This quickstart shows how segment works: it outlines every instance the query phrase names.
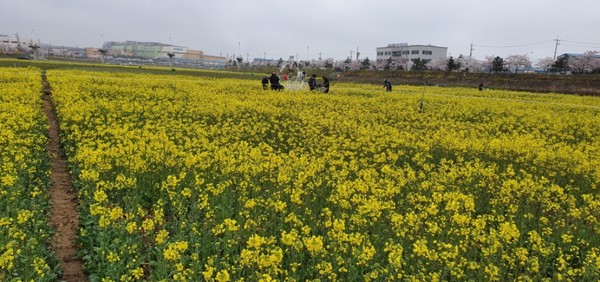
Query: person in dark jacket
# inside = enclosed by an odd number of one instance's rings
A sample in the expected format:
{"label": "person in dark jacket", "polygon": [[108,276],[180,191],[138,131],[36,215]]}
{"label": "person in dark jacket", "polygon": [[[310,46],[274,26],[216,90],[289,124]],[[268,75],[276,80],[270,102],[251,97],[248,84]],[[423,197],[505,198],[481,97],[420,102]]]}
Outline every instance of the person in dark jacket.
{"label": "person in dark jacket", "polygon": [[324,76],[322,77],[324,81],[323,84],[323,93],[328,93],[329,91],[330,83],[327,77]]}
{"label": "person in dark jacket", "polygon": [[271,85],[271,89],[274,90],[279,90],[277,91],[283,90],[284,86],[279,83],[279,78],[275,72],[273,72],[269,79]]}
{"label": "person in dark jacket", "polygon": [[484,86],[483,82],[481,82],[478,87],[479,89],[479,91],[483,91],[484,90],[488,88]]}
{"label": "person in dark jacket", "polygon": [[317,86],[316,79],[316,75],[314,74],[309,78],[308,83],[309,87],[312,92]]}
{"label": "person in dark jacket", "polygon": [[262,81],[263,90],[267,90],[269,82],[269,78],[265,76],[265,78],[264,76],[262,80],[261,83]]}
{"label": "person in dark jacket", "polygon": [[391,92],[392,90],[392,86],[391,82],[387,79],[385,79],[384,82],[384,87],[385,87],[387,92]]}

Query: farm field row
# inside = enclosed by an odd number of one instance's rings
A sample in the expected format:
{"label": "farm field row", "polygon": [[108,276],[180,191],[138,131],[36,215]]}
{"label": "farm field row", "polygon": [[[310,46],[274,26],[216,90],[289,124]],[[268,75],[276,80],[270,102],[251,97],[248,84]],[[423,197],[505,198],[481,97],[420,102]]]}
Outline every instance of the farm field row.
{"label": "farm field row", "polygon": [[0,68],[0,265],[0,281],[54,281],[58,275],[57,262],[52,253],[46,246],[52,231],[48,225],[49,200],[47,192],[50,184],[50,171],[49,158],[46,148],[47,140],[47,122],[40,96],[40,70],[33,68]]}
{"label": "farm field row", "polygon": [[[78,236],[91,281],[272,281],[330,280],[334,281],[537,280],[597,280],[600,276],[600,137],[600,99],[589,97],[453,88],[397,86],[391,94],[371,85],[333,83],[330,94],[301,91],[263,91],[259,81],[186,76],[47,70],[62,131],[61,137],[79,195],[82,225]],[[30,96],[33,109],[40,109],[39,83]],[[22,130],[39,137],[43,145],[45,136],[27,126]],[[21,208],[10,203],[6,210],[8,218]],[[16,274],[5,269],[0,259],[0,276]],[[32,163],[35,168],[48,172],[43,163]]]}

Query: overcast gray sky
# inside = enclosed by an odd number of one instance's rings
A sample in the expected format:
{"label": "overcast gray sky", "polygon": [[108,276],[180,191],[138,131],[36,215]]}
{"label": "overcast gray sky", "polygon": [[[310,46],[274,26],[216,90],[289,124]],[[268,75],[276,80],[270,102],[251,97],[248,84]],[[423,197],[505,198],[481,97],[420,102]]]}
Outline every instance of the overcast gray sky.
{"label": "overcast gray sky", "polygon": [[528,54],[532,60],[554,56],[555,39],[559,38],[558,54],[569,52],[600,51],[600,0],[507,0],[499,1],[477,0],[421,0],[417,1],[379,0],[362,1],[358,0],[175,0],[168,1],[144,0],[0,0],[0,34],[19,34],[22,38],[39,40],[43,43],[84,47],[100,47],[104,41],[123,41],[127,40],[160,42],[183,46],[212,55],[225,55],[241,54],[245,58],[266,57],[275,59],[298,55],[300,59],[332,58],[344,59],[358,48],[362,58],[375,59],[375,48],[392,43],[429,44],[448,47],[448,56],[469,55],[470,43],[474,44],[473,57],[480,59],[490,55],[505,57],[512,54]]}

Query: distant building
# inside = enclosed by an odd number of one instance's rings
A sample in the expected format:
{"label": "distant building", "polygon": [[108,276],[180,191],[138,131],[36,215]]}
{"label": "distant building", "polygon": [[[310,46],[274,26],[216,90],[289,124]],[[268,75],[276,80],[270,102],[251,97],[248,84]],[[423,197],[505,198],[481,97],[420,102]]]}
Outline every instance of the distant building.
{"label": "distant building", "polygon": [[377,47],[376,50],[377,54],[376,58],[377,62],[383,62],[391,58],[392,59],[403,57],[410,61],[413,61],[417,59],[421,59],[424,63],[428,63],[433,60],[440,58],[446,58],[447,54],[447,47],[442,47],[430,45],[409,45],[406,43],[397,43],[395,44],[390,44],[385,47]]}
{"label": "distant building", "polygon": [[79,59],[83,59],[88,56],[85,54],[91,54],[95,56],[95,58],[99,57],[98,53],[98,49],[92,48],[86,48],[67,46],[43,45],[42,44],[42,49],[47,50],[48,56],[53,57],[72,58]]}
{"label": "distant building", "polygon": [[253,66],[278,66],[284,60],[278,59],[272,59],[258,58],[254,58],[253,62],[250,64]]}
{"label": "distant building", "polygon": [[29,48],[30,42],[24,41],[20,39],[18,35],[14,36],[0,34],[0,53],[10,54],[13,53],[20,53],[27,52]]}
{"label": "distant building", "polygon": [[106,50],[108,56],[117,57],[128,57],[146,60],[169,60],[168,54],[173,54],[173,59],[176,64],[182,65],[199,66],[201,65],[206,66],[223,67],[226,65],[227,61],[225,57],[219,56],[205,55],[202,51],[189,49],[186,47],[154,42],[141,42],[135,41],[115,42],[109,41],[111,42],[105,42],[102,49]]}
{"label": "distant building", "polygon": [[[557,60],[564,58],[565,59],[568,61],[570,59],[582,57],[586,54],[580,53],[563,53],[557,57]],[[598,58],[600,58],[600,53],[595,53],[593,56],[593,57]]]}

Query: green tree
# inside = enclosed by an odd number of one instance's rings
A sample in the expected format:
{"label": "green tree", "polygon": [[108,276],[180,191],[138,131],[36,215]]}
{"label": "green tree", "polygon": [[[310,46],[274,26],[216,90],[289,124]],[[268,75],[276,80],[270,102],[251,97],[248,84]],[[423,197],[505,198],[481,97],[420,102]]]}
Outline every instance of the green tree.
{"label": "green tree", "polygon": [[551,71],[554,72],[562,72],[567,70],[568,64],[568,60],[566,56],[562,56],[558,58],[557,59],[551,67]]}
{"label": "green tree", "polygon": [[492,66],[491,70],[495,72],[495,73],[502,72],[505,68],[505,64],[504,59],[498,56],[494,58],[494,59],[492,62]]}
{"label": "green tree", "polygon": [[447,64],[447,68],[449,72],[460,69],[460,64],[455,61],[452,56],[448,59]]}
{"label": "green tree", "polygon": [[413,64],[411,68],[411,70],[416,71],[423,71],[427,70],[427,68],[426,64],[422,59],[418,58],[413,60],[412,59]]}
{"label": "green tree", "polygon": [[371,63],[368,57],[366,57],[361,63],[361,65],[360,69],[370,69],[371,67]]}

